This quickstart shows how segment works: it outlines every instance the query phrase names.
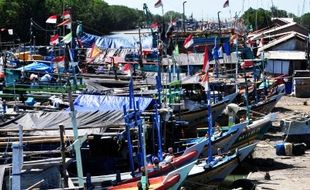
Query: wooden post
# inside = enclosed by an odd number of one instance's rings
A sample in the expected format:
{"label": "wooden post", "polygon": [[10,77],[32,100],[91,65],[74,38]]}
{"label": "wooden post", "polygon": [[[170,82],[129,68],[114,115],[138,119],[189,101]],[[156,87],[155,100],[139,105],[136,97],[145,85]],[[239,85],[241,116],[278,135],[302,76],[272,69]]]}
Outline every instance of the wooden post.
{"label": "wooden post", "polygon": [[62,174],[64,181],[64,188],[68,187],[68,177],[66,173],[66,160],[65,151],[64,134],[64,127],[61,123],[61,125],[59,125],[60,133],[60,141],[61,149],[62,165]]}

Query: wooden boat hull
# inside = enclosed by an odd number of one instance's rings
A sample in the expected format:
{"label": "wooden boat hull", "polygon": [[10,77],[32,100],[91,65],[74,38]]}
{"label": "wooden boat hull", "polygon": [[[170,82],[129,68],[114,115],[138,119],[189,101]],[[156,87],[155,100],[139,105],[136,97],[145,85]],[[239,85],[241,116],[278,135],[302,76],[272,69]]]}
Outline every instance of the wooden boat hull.
{"label": "wooden boat hull", "polygon": [[[200,126],[205,126],[207,122],[206,119],[206,118],[208,114],[208,109],[207,107],[203,107],[203,108],[193,111],[181,112],[180,116],[178,117],[177,113],[175,113],[177,118],[180,120],[189,122],[190,125],[195,125],[197,128],[200,124]],[[214,121],[222,112],[225,108],[226,107],[226,103],[223,101],[212,106],[212,117]]]}
{"label": "wooden boat hull", "polygon": [[[240,162],[244,160],[254,149],[256,145],[256,143],[255,143],[242,148],[236,153],[230,156],[227,156],[222,159],[212,166],[207,168],[205,166],[208,164],[204,163],[200,164],[196,164],[190,172],[186,181],[185,182],[185,186],[190,188],[195,189],[201,186],[206,186],[211,182],[219,182],[223,180],[228,175],[238,166]],[[203,163],[206,160],[202,160]]]}
{"label": "wooden boat hull", "polygon": [[279,94],[275,95],[266,101],[261,104],[258,104],[251,107],[251,110],[255,111],[254,112],[254,116],[255,114],[255,112],[262,113],[262,114],[266,114],[270,113],[281,98],[284,94],[280,93],[282,94]]}
{"label": "wooden boat hull", "polygon": [[282,120],[281,123],[281,127],[283,128],[285,140],[288,142],[299,143],[306,143],[309,148],[310,144],[310,117],[304,116],[294,116],[294,117],[287,119]]}
{"label": "wooden boat hull", "polygon": [[[149,189],[160,190],[168,190],[166,189],[173,190],[177,190],[182,184],[185,180],[188,175],[188,174],[193,167],[195,163],[195,161],[176,169],[164,176],[149,178],[149,182],[150,184]],[[137,188],[137,182],[135,181],[133,182],[123,183],[123,184],[112,187],[106,188],[109,190],[136,190]]]}
{"label": "wooden boat hull", "polygon": [[242,132],[236,141],[232,146],[232,148],[240,147],[251,144],[257,140],[261,139],[268,130],[272,124],[272,121],[275,119],[276,115],[275,113],[270,113],[263,118],[253,122],[253,123],[247,126]]}

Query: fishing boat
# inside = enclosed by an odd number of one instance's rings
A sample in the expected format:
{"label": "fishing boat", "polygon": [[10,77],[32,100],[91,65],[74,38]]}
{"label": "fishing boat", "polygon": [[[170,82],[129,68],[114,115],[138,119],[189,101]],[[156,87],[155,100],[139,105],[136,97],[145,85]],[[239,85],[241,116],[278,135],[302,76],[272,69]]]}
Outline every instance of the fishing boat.
{"label": "fishing boat", "polygon": [[284,133],[285,141],[289,142],[298,143],[306,143],[308,147],[309,145],[310,147],[310,137],[309,139],[310,133],[310,116],[306,114],[302,114],[298,115],[295,115],[291,117],[281,120],[280,124]]}
{"label": "fishing boat", "polygon": [[[232,145],[237,139],[244,129],[244,127],[245,129],[247,124],[245,121],[244,123],[240,123],[232,126],[226,131],[221,133],[215,133],[211,138],[212,146],[211,144],[212,150],[212,154],[217,154],[219,149],[220,150],[223,152],[227,152],[230,149]],[[197,143],[197,139],[198,141],[200,138],[204,138],[206,137],[201,137],[199,138],[193,139],[187,139],[186,141],[182,141],[178,142],[181,143],[187,146],[190,144]],[[208,146],[209,140],[208,140],[205,145],[200,157],[207,157],[208,153]]]}
{"label": "fishing boat", "polygon": [[256,143],[254,143],[240,149],[240,150],[236,149],[236,150],[233,154],[229,155],[219,156],[215,157],[213,161],[209,163],[208,164],[206,159],[200,159],[197,164],[196,163],[190,172],[187,179],[186,180],[184,186],[189,188],[190,189],[196,189],[199,187],[204,187],[208,186],[212,182],[219,182],[221,181],[235,169],[239,164],[241,162],[253,151],[256,146]]}
{"label": "fishing boat", "polygon": [[257,140],[261,139],[271,126],[276,117],[276,113],[271,113],[261,118],[254,121],[247,126],[242,132],[238,138],[232,146],[232,148],[241,147],[245,145],[251,144]]}
{"label": "fishing boat", "polygon": [[[193,167],[196,162],[197,161],[194,161],[169,173],[168,174],[157,177],[152,177],[148,179],[148,189],[161,190],[175,190],[179,189],[179,188],[185,180],[188,174]],[[109,190],[120,190],[120,189],[124,190],[128,189],[129,190],[133,189],[137,189],[137,182],[128,182],[130,183],[126,183],[119,185],[107,188]]]}
{"label": "fishing boat", "polygon": [[[200,103],[193,101],[189,100],[185,100],[184,102],[185,106],[184,104],[185,109],[181,110],[176,110],[175,113],[178,119],[180,120],[189,122],[190,125],[194,125],[197,127],[206,125],[205,124],[205,119],[208,114],[208,107],[206,103]],[[225,108],[227,104],[228,104],[236,97],[237,93],[234,93],[227,96],[226,96],[221,100],[215,101],[217,102],[212,103],[211,107],[212,111],[212,115],[213,121],[220,115]]]}
{"label": "fishing boat", "polygon": [[[158,170],[152,165],[148,165],[147,168],[148,172],[148,177],[156,177],[160,176],[165,175],[174,170],[182,167],[187,164],[197,160],[206,143],[206,139],[200,139],[200,142],[197,143],[188,148],[180,155],[179,156],[175,156],[171,162],[167,163],[163,162],[158,164],[161,165],[160,170]],[[141,176],[141,172],[137,171],[133,177],[130,172],[126,172],[119,174],[120,176],[118,183],[119,184],[121,184],[133,182],[140,180]],[[112,182],[117,180],[117,178],[116,174],[110,174],[112,175],[108,175],[102,176],[104,180],[107,184],[109,180],[112,184]]]}

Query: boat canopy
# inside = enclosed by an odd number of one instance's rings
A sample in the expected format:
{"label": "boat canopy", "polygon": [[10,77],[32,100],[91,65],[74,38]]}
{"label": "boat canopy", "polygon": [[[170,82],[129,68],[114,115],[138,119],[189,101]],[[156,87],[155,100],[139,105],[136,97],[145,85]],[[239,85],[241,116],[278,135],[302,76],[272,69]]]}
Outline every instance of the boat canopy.
{"label": "boat canopy", "polygon": [[[129,97],[127,96],[115,96],[95,95],[80,95],[75,99],[74,104],[75,109],[79,112],[88,111],[96,111],[94,110],[103,111],[112,111],[110,110],[117,111],[123,111],[123,106],[125,105],[127,110],[128,108],[129,110]],[[135,97],[135,102],[139,102],[139,107],[140,111],[144,111],[151,103],[153,99],[152,98],[140,97]]]}
{"label": "boat canopy", "polygon": [[[23,130],[27,131],[28,136],[29,135],[59,136],[59,125],[64,125],[66,130],[66,135],[73,135],[72,124],[70,112],[66,111],[52,112],[38,111],[36,112],[23,114],[18,118],[2,127],[2,129],[13,130],[18,130],[18,125],[23,125]],[[123,112],[119,111],[94,111],[90,112],[77,112],[76,117],[77,122],[79,130],[79,135],[90,134],[101,134],[105,132],[107,128],[111,126],[124,125]]]}
{"label": "boat canopy", "polygon": [[25,66],[24,66],[17,68],[17,70],[24,71],[37,71],[50,72],[48,73],[53,72],[53,70],[52,66],[48,65],[44,63],[35,61],[35,62],[32,63]]}
{"label": "boat canopy", "polygon": [[[101,36],[94,35],[86,33],[84,33],[81,37],[81,41],[84,45],[86,47],[90,48],[94,44],[101,49],[115,48],[116,49],[122,48],[137,49],[139,48],[139,38],[138,31],[133,31],[135,32],[121,33],[115,33],[111,35]],[[153,40],[151,33],[143,33],[141,34],[141,38],[142,48],[145,49],[150,49],[152,48]]]}

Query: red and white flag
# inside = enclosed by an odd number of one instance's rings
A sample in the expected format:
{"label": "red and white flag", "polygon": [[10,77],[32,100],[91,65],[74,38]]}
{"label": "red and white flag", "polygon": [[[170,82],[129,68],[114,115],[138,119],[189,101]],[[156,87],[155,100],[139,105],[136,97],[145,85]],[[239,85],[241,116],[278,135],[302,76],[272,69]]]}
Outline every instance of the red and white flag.
{"label": "red and white flag", "polygon": [[157,22],[153,22],[150,26],[150,28],[154,29],[155,30],[159,29],[158,28],[158,23]]}
{"label": "red and white flag", "polygon": [[203,76],[202,74],[200,78],[201,82],[201,84],[204,88],[206,92],[207,91],[209,90],[209,79],[208,72],[204,73]]}
{"label": "red and white flag", "polygon": [[154,5],[155,8],[158,8],[163,6],[163,4],[161,0],[158,0]]}
{"label": "red and white flag", "polygon": [[57,34],[55,35],[51,35],[50,38],[50,45],[54,46],[58,44],[59,42],[59,35]]}
{"label": "red and white flag", "polygon": [[223,6],[223,8],[229,7],[229,0],[226,0]]}
{"label": "red and white flag", "polygon": [[194,42],[192,34],[190,34],[185,40],[183,45],[186,49],[190,47],[190,46],[194,44]]}
{"label": "red and white flag", "polygon": [[203,60],[203,64],[202,71],[207,73],[209,69],[209,63],[208,50],[208,46],[205,46],[205,50]]}
{"label": "red and white flag", "polygon": [[58,56],[54,58],[53,60],[54,64],[54,67],[64,67],[65,60],[65,56]]}
{"label": "red and white flag", "polygon": [[129,63],[128,63],[124,65],[123,72],[129,76],[131,76],[131,67]]}
{"label": "red and white flag", "polygon": [[57,15],[53,15],[49,17],[46,21],[46,23],[52,24],[56,24],[57,22]]}
{"label": "red and white flag", "polygon": [[71,19],[71,16],[70,11],[66,10],[64,12],[63,10],[62,18],[65,19]]}

